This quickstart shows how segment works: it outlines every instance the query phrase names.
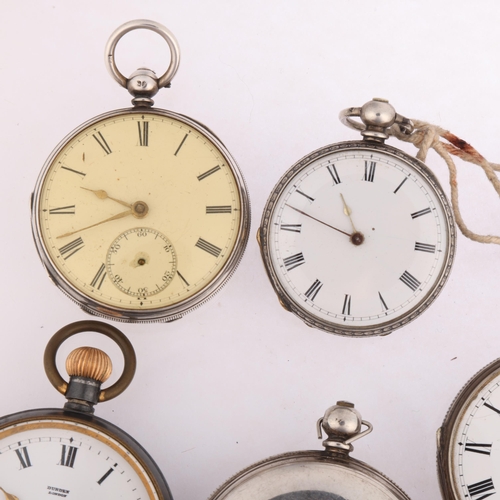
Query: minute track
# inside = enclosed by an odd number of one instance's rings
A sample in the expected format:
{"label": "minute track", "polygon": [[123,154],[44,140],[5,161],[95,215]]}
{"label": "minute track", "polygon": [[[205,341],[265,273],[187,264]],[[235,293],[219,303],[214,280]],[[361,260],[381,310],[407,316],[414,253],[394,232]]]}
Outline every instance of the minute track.
{"label": "minute track", "polygon": [[[271,281],[282,302],[306,323],[332,333],[349,336],[385,335],[421,314],[437,296],[449,272],[454,251],[455,234],[450,207],[434,178],[420,162],[389,146],[362,142],[349,142],[327,146],[300,160],[283,176],[270,196],[263,215],[260,241],[263,258]],[[323,285],[312,301],[306,294],[312,296],[311,287],[318,279]]]}

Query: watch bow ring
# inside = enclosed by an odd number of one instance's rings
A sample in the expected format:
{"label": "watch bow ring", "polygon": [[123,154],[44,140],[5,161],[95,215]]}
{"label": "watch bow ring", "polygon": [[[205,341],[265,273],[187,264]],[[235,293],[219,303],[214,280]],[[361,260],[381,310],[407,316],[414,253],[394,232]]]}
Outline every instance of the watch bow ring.
{"label": "watch bow ring", "polygon": [[[50,155],[39,176],[32,198],[32,228],[36,247],[44,266],[53,282],[86,312],[118,321],[135,322],[172,321],[178,319],[213,297],[231,277],[242,257],[247,243],[250,223],[250,207],[246,185],[237,164],[221,141],[207,128],[195,120],[174,112],[154,107],[152,98],[161,87],[169,86],[179,64],[179,50],[175,38],[165,27],[152,21],[140,20],[123,24],[111,37],[106,48],[106,61],[113,77],[133,95],[133,107],[107,112],[84,123],[65,138]],[[150,69],[140,68],[127,80],[116,67],[113,50],[124,33],[140,28],[156,31],[169,43],[172,58],[167,70],[159,79]]]}

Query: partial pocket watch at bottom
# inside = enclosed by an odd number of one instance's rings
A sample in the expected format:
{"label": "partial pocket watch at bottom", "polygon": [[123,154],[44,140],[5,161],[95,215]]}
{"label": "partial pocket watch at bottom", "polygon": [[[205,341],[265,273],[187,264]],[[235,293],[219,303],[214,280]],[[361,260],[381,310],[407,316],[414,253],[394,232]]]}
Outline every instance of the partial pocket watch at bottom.
{"label": "partial pocket watch at bottom", "polygon": [[[120,394],[132,380],[136,363],[135,354],[131,344],[121,332],[112,326],[94,321],[83,321],[68,325],[57,332],[47,346],[44,359],[46,372],[51,382],[68,400],[63,409],[40,409],[23,411],[0,418],[0,499],[19,500],[56,497],[77,500],[110,500],[114,499],[133,500],[173,500],[169,488],[161,472],[151,457],[132,437],[116,426],[93,415],[95,403],[108,400]],[[101,333],[113,339],[123,352],[125,364],[123,373],[116,383],[106,389],[101,390],[101,384],[111,375],[111,361],[103,351],[89,347],[78,348],[69,355],[66,365],[70,377],[69,384],[64,381],[56,368],[55,357],[59,347],[69,336],[86,331],[93,331]]]}
{"label": "partial pocket watch at bottom", "polygon": [[487,498],[500,495],[500,361],[499,358],[478,372],[462,389],[456,397],[437,435],[438,447],[437,455],[440,484],[443,496],[447,500],[483,500]]}
{"label": "partial pocket watch at bottom", "polygon": [[[321,427],[329,437],[323,442],[325,451],[300,451],[275,456],[251,466],[230,479],[213,494],[209,500],[396,500],[409,500],[408,496],[388,478],[368,465],[349,456],[353,448],[352,442],[371,432],[373,425],[363,420],[353,404],[345,402],[339,402],[326,411],[325,416],[318,421],[318,438],[322,437]],[[367,426],[365,430],[361,430],[362,425]]]}

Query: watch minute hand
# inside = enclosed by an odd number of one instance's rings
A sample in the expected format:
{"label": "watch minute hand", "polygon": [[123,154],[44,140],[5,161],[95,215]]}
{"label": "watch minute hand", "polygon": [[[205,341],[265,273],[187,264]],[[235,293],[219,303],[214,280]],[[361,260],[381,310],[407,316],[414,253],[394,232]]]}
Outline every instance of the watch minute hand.
{"label": "watch minute hand", "polygon": [[63,238],[88,229],[107,222],[115,220],[120,219],[129,215],[131,215],[135,212],[131,209],[128,210],[123,212],[122,212],[111,217],[96,223],[77,230],[73,231],[57,236],[57,238]]}
{"label": "watch minute hand", "polygon": [[318,219],[307,213],[288,204],[285,205],[305,216],[310,218],[320,223],[337,231],[350,237],[352,236],[352,235],[329,224]]}

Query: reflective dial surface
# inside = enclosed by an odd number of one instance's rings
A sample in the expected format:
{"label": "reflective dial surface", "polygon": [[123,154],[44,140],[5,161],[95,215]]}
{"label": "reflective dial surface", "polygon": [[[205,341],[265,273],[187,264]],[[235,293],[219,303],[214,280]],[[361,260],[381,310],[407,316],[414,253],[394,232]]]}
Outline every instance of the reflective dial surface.
{"label": "reflective dial surface", "polygon": [[430,304],[440,290],[448,275],[453,254],[455,233],[449,208],[441,189],[422,164],[393,148],[362,143],[345,143],[324,148],[303,159],[288,171],[275,188],[264,212],[261,235],[263,257],[276,290],[285,303],[306,322],[324,330],[346,335],[375,335],[386,334],[417,315]]}
{"label": "reflective dial surface", "polygon": [[[63,142],[47,163],[36,187],[33,224],[38,249],[49,271],[66,293],[95,312],[142,319],[174,316],[204,300],[228,277],[238,262],[246,242],[248,211],[244,185],[236,166],[220,143],[205,129],[183,117],[160,111],[141,113],[134,110],[124,110],[101,116],[85,125]],[[162,246],[171,250],[162,254]]]}

